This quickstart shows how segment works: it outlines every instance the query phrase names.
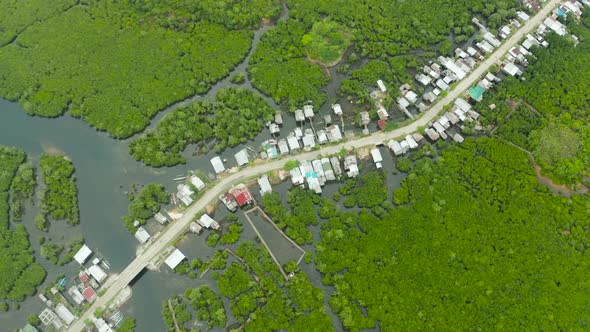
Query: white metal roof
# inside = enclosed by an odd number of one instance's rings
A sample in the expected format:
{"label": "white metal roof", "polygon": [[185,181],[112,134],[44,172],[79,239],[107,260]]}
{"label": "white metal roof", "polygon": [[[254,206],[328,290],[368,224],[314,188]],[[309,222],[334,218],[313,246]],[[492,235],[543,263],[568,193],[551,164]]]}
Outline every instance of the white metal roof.
{"label": "white metal roof", "polygon": [[201,190],[205,188],[205,184],[197,175],[193,175],[190,177],[190,181],[192,185],[196,187],[196,189]]}
{"label": "white metal roof", "polygon": [[169,266],[172,269],[176,268],[180,263],[181,261],[185,259],[185,255],[178,249],[175,249],[173,253],[165,260],[165,264]]}
{"label": "white metal roof", "polygon": [[241,150],[234,155],[236,162],[239,165],[237,166],[242,166],[248,164],[249,160],[247,151],[245,148]]}
{"label": "white metal roof", "polygon": [[267,176],[263,176],[258,179],[258,183],[260,187],[260,194],[263,195],[266,193],[268,193],[272,192],[272,188],[271,185]]}
{"label": "white metal roof", "polygon": [[74,256],[74,260],[75,260],[81,265],[83,265],[91,254],[92,254],[92,250],[87,246],[85,245],[84,244]]}
{"label": "white metal roof", "polygon": [[379,88],[382,92],[386,92],[387,90],[386,86],[385,86],[383,81],[378,79],[377,84]]}
{"label": "white metal roof", "polygon": [[151,237],[149,233],[143,227],[139,227],[134,235],[137,240],[142,244],[148,241],[150,238]]}
{"label": "white metal roof", "polygon": [[92,266],[88,268],[88,272],[97,282],[101,283],[107,276],[107,274],[97,265],[92,265]]}
{"label": "white metal roof", "polygon": [[336,115],[342,115],[343,111],[342,113],[341,105],[339,104],[333,104],[332,107],[333,110]]}
{"label": "white metal roof", "polygon": [[383,161],[383,159],[379,149],[377,148],[370,150],[374,163],[378,163]]}
{"label": "white metal roof", "polygon": [[76,318],[72,313],[63,303],[59,303],[57,306],[55,311],[57,315],[61,318],[66,325],[70,325]]}
{"label": "white metal roof", "polygon": [[330,140],[334,142],[335,141],[339,141],[342,139],[342,135],[338,125],[333,125],[328,128],[329,130],[330,136]]}
{"label": "white metal roof", "polygon": [[207,214],[203,214],[200,218],[199,220],[199,224],[206,228],[211,228],[216,229],[219,225],[216,221]]}
{"label": "white metal roof", "polygon": [[221,173],[226,170],[220,157],[218,156],[215,157],[210,160],[210,161],[214,169],[217,174]]}

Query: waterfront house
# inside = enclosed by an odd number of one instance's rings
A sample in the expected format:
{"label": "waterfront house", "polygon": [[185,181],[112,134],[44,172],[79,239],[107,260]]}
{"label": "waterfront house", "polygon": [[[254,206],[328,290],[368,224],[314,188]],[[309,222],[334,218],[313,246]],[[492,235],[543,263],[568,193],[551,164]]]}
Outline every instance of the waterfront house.
{"label": "waterfront house", "polygon": [[306,151],[310,151],[316,146],[315,137],[315,136],[312,130],[310,129],[306,129],[305,134],[303,137],[303,142],[304,150]]}
{"label": "waterfront house", "polygon": [[97,281],[95,282],[101,283],[107,278],[107,274],[97,265],[96,264],[91,266],[87,269],[88,274],[89,274]]}
{"label": "waterfront house", "polygon": [[377,116],[378,114],[379,119],[383,120],[388,118],[389,116],[389,115],[385,108],[381,107],[380,106],[377,112]]}
{"label": "waterfront house", "polygon": [[220,195],[219,198],[221,201],[229,211],[233,212],[237,211],[238,207],[237,201],[236,201],[234,196],[229,193],[227,193]]}
{"label": "waterfront house", "polygon": [[305,118],[303,110],[298,109],[296,110],[295,111],[295,119],[298,123],[299,122],[305,121]]}
{"label": "waterfront house", "polygon": [[370,117],[368,112],[367,111],[363,111],[361,112],[360,113],[361,121],[361,125],[368,125],[370,122]]}
{"label": "waterfront house", "polygon": [[84,297],[82,293],[76,288],[78,287],[74,285],[69,288],[67,292],[71,297],[77,305],[80,305],[83,301],[84,303]]}
{"label": "waterfront house", "polygon": [[271,134],[272,135],[276,134],[280,132],[280,128],[278,124],[274,123],[270,123],[269,126],[269,130]]}
{"label": "waterfront house", "polygon": [[39,315],[39,318],[44,326],[49,326],[50,324],[54,326],[57,330],[59,330],[63,327],[63,323],[62,322],[56,314],[49,308],[45,308]]}
{"label": "waterfront house", "polygon": [[457,98],[454,102],[454,103],[457,107],[461,109],[465,112],[469,111],[472,107],[468,102],[461,98]]}
{"label": "waterfront house", "polygon": [[282,125],[283,124],[283,120],[282,115],[281,113],[277,113],[275,114],[275,118],[274,122],[278,125]]}
{"label": "waterfront house", "polygon": [[391,140],[388,142],[388,146],[394,154],[396,156],[403,154],[403,151],[401,146],[399,142],[395,140]]}
{"label": "waterfront house", "polygon": [[320,185],[323,186],[325,185],[326,179],[324,171],[321,160],[317,159],[311,162],[313,168],[316,173],[317,173]]}
{"label": "waterfront house", "polygon": [[92,287],[88,286],[83,290],[82,294],[84,298],[87,302],[91,303],[96,299],[97,295],[95,291]]}
{"label": "waterfront house", "polygon": [[196,175],[191,175],[189,179],[190,183],[199,191],[204,189],[205,187],[205,183]]}
{"label": "waterfront house", "polygon": [[76,318],[72,313],[63,303],[59,303],[56,307],[56,311],[55,311],[58,316],[66,325],[70,325]]}
{"label": "waterfront house", "polygon": [[382,167],[382,163],[383,159],[379,149],[377,148],[370,150],[371,155],[377,169],[381,169]]}
{"label": "waterfront house", "polygon": [[328,136],[325,130],[322,129],[317,131],[318,142],[320,145],[324,144],[328,142]]}
{"label": "waterfront house", "polygon": [[338,157],[332,156],[334,157],[330,157],[330,162],[336,176],[339,177],[343,174],[342,167],[341,169],[340,160],[339,161]]}
{"label": "waterfront house", "polygon": [[234,197],[239,207],[242,207],[253,203],[253,198],[247,187],[243,185],[240,186],[232,190],[231,193]]}
{"label": "waterfront house", "polygon": [[179,249],[175,248],[175,250],[166,258],[165,263],[167,265],[173,270],[186,258],[185,256]]}
{"label": "waterfront house", "polygon": [[425,133],[429,138],[432,141],[437,141],[440,137],[440,136],[436,131],[431,128],[427,128],[425,131]]}
{"label": "waterfront house", "polygon": [[218,156],[215,157],[210,160],[216,174],[219,174],[225,171],[225,167],[220,157]]}
{"label": "waterfront house", "polygon": [[289,146],[290,151],[293,152],[294,152],[300,149],[301,148],[298,140],[297,137],[296,137],[292,135],[287,138],[287,142]]}
{"label": "waterfront house", "polygon": [[114,331],[103,318],[96,318],[96,316],[93,320],[94,325],[96,328],[97,332],[114,332]]}
{"label": "waterfront house", "polygon": [[330,163],[330,162],[329,158],[323,158],[322,157],[321,162],[323,168],[326,181],[331,181],[336,180],[336,175],[335,177],[334,171]]}
{"label": "waterfront house", "polygon": [[301,185],[304,183],[304,179],[299,167],[296,167],[292,169],[291,168],[290,173],[292,184],[296,186]]}
{"label": "waterfront house", "polygon": [[303,108],[305,118],[308,119],[310,119],[314,117],[313,106],[311,105],[305,105]]}
{"label": "waterfront house", "polygon": [[202,231],[202,227],[198,223],[193,221],[194,222],[191,222],[189,226],[189,230],[193,233],[198,234]]}
{"label": "waterfront house", "polygon": [[149,233],[141,226],[137,228],[137,230],[134,235],[137,240],[142,244],[147,242],[150,238],[151,237]]}
{"label": "waterfront house", "polygon": [[378,80],[377,83],[378,87],[383,93],[387,92],[387,89],[383,81],[382,80]]}
{"label": "waterfront house", "polygon": [[242,166],[247,164],[249,163],[249,159],[247,150],[244,148],[235,154],[234,157],[238,166]]}
{"label": "waterfront house", "polygon": [[328,135],[327,135],[330,142],[336,142],[341,141],[343,137],[342,136],[340,129],[338,125],[333,125],[329,127],[328,128]]}
{"label": "waterfront house", "polygon": [[279,151],[281,155],[284,155],[289,153],[289,150],[287,141],[285,139],[281,139],[280,141],[279,139],[278,145]]}
{"label": "waterfront house", "polygon": [[413,136],[412,135],[408,135],[405,137],[405,141],[407,142],[410,149],[414,149],[418,148],[418,143],[415,141]]}
{"label": "waterfront house", "polygon": [[81,265],[83,265],[85,263],[92,253],[92,250],[88,249],[90,248],[84,244],[76,253],[74,256],[74,260],[80,264]]}
{"label": "waterfront house", "polygon": [[260,187],[260,195],[262,196],[266,193],[270,193],[272,192],[272,188],[270,182],[267,175],[264,176],[260,177],[257,181]]}
{"label": "waterfront house", "polygon": [[357,159],[353,152],[349,154],[344,159],[344,169],[347,173],[347,176],[351,178],[356,177],[359,173],[359,171],[357,163]]}
{"label": "waterfront house", "polygon": [[456,142],[460,144],[461,143],[465,140],[464,139],[459,133],[455,133],[452,137],[452,139]]}
{"label": "waterfront house", "polygon": [[340,104],[333,104],[332,106],[331,104],[334,114],[338,116],[342,116],[343,112]]}

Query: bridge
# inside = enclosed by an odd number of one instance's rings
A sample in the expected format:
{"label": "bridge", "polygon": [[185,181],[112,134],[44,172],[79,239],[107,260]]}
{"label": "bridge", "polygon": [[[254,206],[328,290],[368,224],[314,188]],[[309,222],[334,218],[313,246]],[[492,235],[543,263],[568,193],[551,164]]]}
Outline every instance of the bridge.
{"label": "bridge", "polygon": [[184,233],[199,212],[204,210],[207,204],[216,200],[218,196],[228,190],[231,186],[260,175],[282,168],[287,160],[295,160],[302,162],[324,156],[333,155],[344,149],[351,149],[378,145],[392,139],[416,132],[421,127],[425,127],[443,111],[444,106],[451,103],[469,88],[509,51],[516,44],[525,36],[536,28],[550,13],[559,4],[559,0],[551,0],[534,16],[527,22],[486,59],[461,81],[444,97],[431,106],[419,119],[405,126],[389,132],[380,132],[367,136],[347,141],[337,145],[329,145],[318,150],[291,156],[282,160],[276,160],[246,168],[219,181],[214,187],[207,190],[204,195],[186,210],[182,218],[172,223],[138,256],[117,276],[108,281],[104,287],[106,290],[68,330],[78,332],[84,329],[86,320],[91,320],[95,311],[100,308],[105,308],[118,294],[125,287],[145,269],[148,264],[173,242],[177,238]]}

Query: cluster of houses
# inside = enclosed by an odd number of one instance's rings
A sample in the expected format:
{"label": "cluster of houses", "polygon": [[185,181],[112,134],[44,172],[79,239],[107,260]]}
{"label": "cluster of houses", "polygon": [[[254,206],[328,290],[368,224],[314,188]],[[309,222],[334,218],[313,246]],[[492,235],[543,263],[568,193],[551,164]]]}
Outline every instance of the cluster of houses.
{"label": "cluster of houses", "polygon": [[[328,181],[333,181],[343,175],[343,169],[341,168],[340,161],[337,157],[326,158],[328,157],[305,162],[298,166],[290,170],[291,183],[296,186],[307,184],[308,188],[319,194],[322,193],[322,188],[326,183]],[[345,157],[344,170],[349,177],[355,177],[359,173],[356,157],[352,152],[351,154]]]}
{"label": "cluster of houses", "polygon": [[[85,267],[86,263],[93,254],[92,250],[87,245],[83,245],[76,253],[73,258],[77,262],[83,267],[77,276],[76,283],[68,288],[66,293],[69,297],[62,296],[56,297],[57,294],[63,295],[57,287],[52,287],[50,290],[54,300],[49,299],[42,293],[38,295],[41,301],[47,306],[39,315],[40,320],[44,326],[51,326],[56,329],[59,330],[72,324],[72,322],[78,318],[72,312],[70,308],[76,306],[82,306],[86,303],[91,303],[95,301],[97,297],[97,291],[101,286],[107,280],[108,276],[104,269],[108,268],[107,264],[97,257],[94,258],[89,266]],[[103,332],[111,332],[114,330],[102,319],[96,319],[94,323],[98,331]],[[57,283],[63,287],[67,281],[64,278]],[[61,301],[53,301],[59,297]]]}

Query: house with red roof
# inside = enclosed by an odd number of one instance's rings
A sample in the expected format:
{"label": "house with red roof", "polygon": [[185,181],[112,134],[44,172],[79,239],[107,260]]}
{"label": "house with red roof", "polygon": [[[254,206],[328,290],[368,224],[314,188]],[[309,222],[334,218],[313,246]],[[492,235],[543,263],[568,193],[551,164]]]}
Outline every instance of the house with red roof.
{"label": "house with red roof", "polygon": [[86,273],[82,272],[79,274],[79,278],[80,282],[85,283],[87,281],[88,281],[89,276]]}
{"label": "house with red roof", "polygon": [[253,202],[253,198],[247,187],[243,186],[237,188],[232,190],[231,193],[235,198],[239,206],[242,207],[246,205],[250,204]]}
{"label": "house with red roof", "polygon": [[86,300],[87,301],[90,303],[91,303],[95,300],[97,295],[93,288],[89,286],[90,287],[85,288],[82,294]]}

